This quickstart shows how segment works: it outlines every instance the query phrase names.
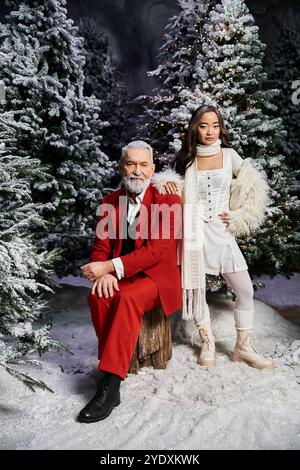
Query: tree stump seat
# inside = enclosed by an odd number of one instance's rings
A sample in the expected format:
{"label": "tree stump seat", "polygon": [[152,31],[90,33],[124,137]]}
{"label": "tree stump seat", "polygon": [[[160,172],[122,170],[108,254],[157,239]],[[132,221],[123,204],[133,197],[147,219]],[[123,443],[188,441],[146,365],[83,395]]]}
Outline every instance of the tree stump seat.
{"label": "tree stump seat", "polygon": [[156,369],[162,369],[166,368],[168,362],[172,355],[172,347],[171,324],[170,318],[164,315],[162,307],[159,306],[154,309],[145,313],[142,320],[142,325],[130,366],[129,373],[138,373],[140,368],[152,366]]}

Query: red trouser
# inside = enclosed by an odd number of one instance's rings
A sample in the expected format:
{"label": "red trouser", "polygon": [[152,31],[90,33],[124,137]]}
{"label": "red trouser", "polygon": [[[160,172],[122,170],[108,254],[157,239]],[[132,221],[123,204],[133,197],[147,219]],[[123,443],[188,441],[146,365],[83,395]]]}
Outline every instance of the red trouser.
{"label": "red trouser", "polygon": [[114,291],[113,297],[103,298],[99,298],[97,293],[88,295],[88,300],[91,311],[92,320],[95,331],[98,338],[98,357],[100,361],[98,369],[116,374],[125,380],[135,348],[141,326],[142,317],[144,313],[156,307],[159,303],[159,298],[158,289],[154,281],[147,277],[140,275],[127,279],[122,279],[119,283],[120,292]]}

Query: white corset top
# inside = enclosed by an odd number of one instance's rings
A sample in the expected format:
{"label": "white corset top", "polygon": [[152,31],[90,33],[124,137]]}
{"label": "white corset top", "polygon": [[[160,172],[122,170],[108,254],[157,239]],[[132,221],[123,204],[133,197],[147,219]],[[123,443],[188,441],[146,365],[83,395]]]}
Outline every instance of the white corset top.
{"label": "white corset top", "polygon": [[218,214],[229,210],[230,188],[232,177],[232,165],[229,151],[227,154],[227,149],[223,148],[223,168],[214,170],[198,170],[197,175],[198,189],[200,209],[200,213],[203,219],[208,222],[218,218]]}

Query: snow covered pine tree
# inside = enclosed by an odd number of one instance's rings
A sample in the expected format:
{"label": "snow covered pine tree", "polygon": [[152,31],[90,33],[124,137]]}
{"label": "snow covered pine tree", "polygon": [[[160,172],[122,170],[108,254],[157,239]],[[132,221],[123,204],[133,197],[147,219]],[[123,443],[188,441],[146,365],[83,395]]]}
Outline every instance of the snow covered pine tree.
{"label": "snow covered pine tree", "polygon": [[69,272],[82,263],[82,259],[87,257],[95,226],[96,208],[112,173],[111,164],[108,158],[101,150],[102,131],[104,124],[101,119],[101,103],[94,96],[86,97],[83,92],[85,60],[83,42],[72,20],[67,18],[66,0],[7,0],[7,4],[13,8],[5,24],[0,25],[0,52],[3,59],[0,64],[0,75],[6,86],[6,111],[13,111],[19,122],[29,124],[30,131],[22,130],[18,133],[18,149],[20,156],[27,155],[40,160],[43,174],[48,173],[48,177],[41,178],[37,173],[32,185],[34,201],[42,204],[41,213],[44,219],[50,222],[48,231],[40,230],[38,234],[39,247],[51,249],[57,247],[64,249],[64,258],[59,272]]}
{"label": "snow covered pine tree", "polygon": [[45,225],[38,213],[38,207],[31,200],[30,182],[39,168],[39,162],[26,156],[18,156],[16,146],[16,132],[23,126],[15,121],[13,113],[0,113],[0,120],[0,261],[0,364],[10,374],[20,380],[32,390],[38,387],[50,390],[44,382],[37,380],[12,365],[32,364],[38,365],[39,361],[35,359],[30,359],[26,356],[36,352],[40,354],[53,348],[60,350],[66,348],[63,344],[49,336],[51,324],[42,324],[42,314],[46,303],[43,297],[43,293],[52,291],[53,281],[51,281],[52,267],[57,252],[38,252],[33,244],[32,235],[38,226]]}
{"label": "snow covered pine tree", "polygon": [[282,142],[283,146],[283,153],[286,155],[288,164],[295,169],[299,169],[300,141],[300,128],[299,124],[300,120],[299,92],[296,91],[300,89],[300,33],[285,26],[282,30],[278,40],[278,45],[268,64],[267,68],[268,78],[271,86],[278,88],[280,92],[277,102],[278,109],[277,114],[282,117],[286,132],[283,136]]}
{"label": "snow covered pine tree", "polygon": [[178,15],[171,18],[165,29],[164,42],[160,49],[159,59],[160,63],[156,69],[147,74],[158,79],[160,85],[154,91],[154,96],[141,96],[137,99],[144,104],[144,114],[139,117],[142,129],[140,134],[149,141],[161,158],[158,164],[163,167],[168,164],[170,151],[169,144],[172,139],[171,131],[177,130],[176,123],[170,117],[171,110],[181,105],[180,92],[197,84],[193,76],[196,61],[202,54],[202,36],[208,13],[215,6],[216,0],[205,1],[193,0],[178,0],[181,11]]}
{"label": "snow covered pine tree", "polygon": [[119,71],[109,47],[109,40],[107,35],[100,31],[96,21],[92,18],[81,18],[79,25],[79,33],[84,39],[84,48],[86,52],[84,94],[88,96],[94,95],[101,103],[101,117],[104,121],[108,122],[108,126],[103,128],[102,133],[102,150],[113,160],[119,161],[120,155],[120,148],[124,146],[133,137],[132,122],[134,118],[132,114],[131,101],[123,74]]}
{"label": "snow covered pine tree", "polygon": [[267,77],[261,65],[265,47],[259,39],[258,28],[244,1],[240,0],[224,0],[211,9],[203,29],[202,53],[196,62],[193,74],[196,86],[181,90],[179,97],[180,105],[171,111],[171,120],[179,124],[179,131],[169,131],[173,136],[170,146],[174,152],[180,149],[183,130],[187,124],[194,109],[205,103],[217,105],[225,119],[225,124],[230,133],[232,146],[245,158],[251,157],[257,167],[266,172],[270,186],[270,202],[267,219],[263,227],[253,236],[240,240],[240,246],[243,250],[252,273],[266,273],[275,274],[284,271],[289,272],[297,243],[295,238],[294,213],[300,207],[295,197],[290,195],[290,188],[293,181],[284,157],[280,152],[280,144],[284,130],[281,117],[274,118],[270,116],[277,108],[274,98],[278,96],[278,90],[270,90],[263,88]]}

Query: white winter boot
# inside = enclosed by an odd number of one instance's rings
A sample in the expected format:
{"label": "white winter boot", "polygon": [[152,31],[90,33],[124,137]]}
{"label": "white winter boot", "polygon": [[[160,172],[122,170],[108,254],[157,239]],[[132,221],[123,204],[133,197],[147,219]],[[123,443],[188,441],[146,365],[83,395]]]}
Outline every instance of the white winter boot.
{"label": "white winter boot", "polygon": [[274,362],[261,356],[254,350],[253,345],[253,329],[237,329],[237,339],[234,351],[232,355],[232,362],[243,362],[252,367],[259,369],[270,369],[275,367]]}
{"label": "white winter boot", "polygon": [[197,326],[199,333],[201,341],[201,350],[198,357],[197,364],[204,366],[216,366],[215,343],[214,338],[211,327],[211,322],[208,322]]}

